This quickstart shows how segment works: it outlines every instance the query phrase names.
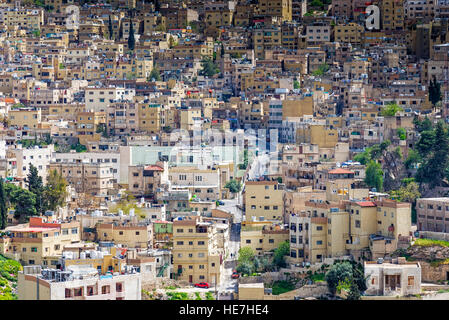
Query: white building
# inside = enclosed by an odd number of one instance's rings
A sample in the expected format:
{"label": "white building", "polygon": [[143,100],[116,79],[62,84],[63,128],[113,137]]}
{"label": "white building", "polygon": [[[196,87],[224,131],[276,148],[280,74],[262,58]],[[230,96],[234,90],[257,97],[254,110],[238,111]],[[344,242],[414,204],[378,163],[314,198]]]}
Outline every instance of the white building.
{"label": "white building", "polygon": [[364,275],[366,279],[367,289],[365,292],[366,295],[391,296],[399,296],[419,294],[421,293],[421,267],[419,262],[407,262],[403,256],[396,259],[393,259],[391,263],[383,262],[380,258],[378,262],[372,261],[366,261],[364,264]]}
{"label": "white building", "polygon": [[37,146],[29,148],[23,148],[19,143],[18,148],[12,151],[15,153],[17,164],[17,177],[22,178],[26,178],[29,172],[30,163],[37,168],[39,176],[41,176],[44,184],[46,183],[47,175],[48,174],[47,170],[51,160],[51,156],[54,151],[54,145],[50,145],[43,147],[39,147]]}
{"label": "white building", "polygon": [[106,163],[111,165],[112,169],[113,179],[113,183],[120,183],[120,153],[100,152],[88,152],[78,153],[74,152],[64,153],[58,153],[54,152],[52,155],[52,162],[59,163],[78,163],[82,162],[86,163]]}
{"label": "white building", "polygon": [[92,110],[96,112],[106,112],[108,106],[114,102],[127,101],[131,101],[135,95],[135,89],[124,88],[116,87],[109,87],[101,88],[93,87],[89,87],[85,89],[85,96],[86,110]]}

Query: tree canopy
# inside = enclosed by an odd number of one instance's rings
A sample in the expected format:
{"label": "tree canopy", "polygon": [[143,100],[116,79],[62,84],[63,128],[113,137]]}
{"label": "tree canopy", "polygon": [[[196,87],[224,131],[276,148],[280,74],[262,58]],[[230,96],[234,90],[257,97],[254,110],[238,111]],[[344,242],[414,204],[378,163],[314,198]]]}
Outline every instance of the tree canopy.
{"label": "tree canopy", "polygon": [[371,159],[366,168],[366,172],[365,181],[368,186],[372,188],[377,188],[375,189],[379,192],[383,191],[383,172],[380,164],[373,160],[372,161]]}
{"label": "tree canopy", "polygon": [[234,179],[232,179],[226,183],[225,188],[227,188],[233,193],[238,193],[241,189],[241,183],[238,181]]}
{"label": "tree canopy", "polygon": [[403,108],[402,108],[395,103],[394,102],[386,105],[381,112],[381,115],[385,117],[387,116],[392,117],[390,116],[395,116],[397,112],[402,111],[403,111]]}
{"label": "tree canopy", "polygon": [[219,68],[216,65],[210,58],[204,58],[202,61],[202,68],[199,73],[199,74],[204,76],[211,77],[216,74],[220,72]]}

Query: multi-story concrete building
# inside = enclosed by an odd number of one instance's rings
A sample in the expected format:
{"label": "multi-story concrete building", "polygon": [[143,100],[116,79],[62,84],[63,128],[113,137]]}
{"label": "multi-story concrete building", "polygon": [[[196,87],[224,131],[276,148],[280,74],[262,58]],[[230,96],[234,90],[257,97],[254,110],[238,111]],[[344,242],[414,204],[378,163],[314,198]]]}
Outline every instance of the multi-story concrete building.
{"label": "multi-story concrete building", "polygon": [[99,275],[97,269],[86,267],[88,268],[75,268],[71,270],[42,269],[38,267],[25,267],[23,271],[19,272],[18,279],[18,296],[20,300],[141,300],[141,277],[140,273],[134,272],[126,274],[112,275]]}
{"label": "multi-story concrete building", "polygon": [[279,0],[274,2],[267,0],[261,0],[257,6],[257,13],[261,16],[273,17],[277,17],[281,21],[292,21],[292,0]]}
{"label": "multi-story concrete building", "polygon": [[[384,200],[375,202],[369,201],[341,201],[337,202],[331,201],[314,200],[307,202],[305,212],[290,216],[291,256],[299,261],[322,262],[326,258],[351,255],[360,260],[361,257],[382,256],[396,250],[398,241],[405,241],[410,238],[411,226],[411,209],[409,203],[401,203],[390,200]],[[383,251],[379,249],[383,243]]]}
{"label": "multi-story concrete building", "polygon": [[98,241],[112,241],[117,244],[120,244],[126,247],[133,248],[140,248],[145,249],[152,248],[153,244],[153,226],[150,224],[137,224],[129,223],[125,224],[111,223],[103,223],[96,226]]}
{"label": "multi-story concrete building", "polygon": [[[61,256],[63,250],[65,246],[74,243],[80,242],[80,226],[79,222],[49,223],[43,222],[43,218],[39,217],[31,217],[29,224],[13,226],[8,229],[10,236],[1,238],[0,249],[2,254],[19,261],[24,265],[46,265],[46,261],[48,257]],[[56,266],[58,262],[57,258],[53,263]]]}
{"label": "multi-story concrete building", "polygon": [[174,167],[170,168],[169,167],[168,178],[170,182],[171,190],[189,190],[190,193],[200,199],[205,200],[218,200],[221,194],[220,171],[218,168],[202,169],[198,169],[194,167]]}
{"label": "multi-story concrete building", "polygon": [[54,151],[54,145],[50,145],[43,147],[38,147],[38,146],[27,148],[22,148],[22,145],[19,144],[17,148],[13,150],[16,160],[17,173],[17,177],[22,178],[26,178],[29,173],[30,166],[31,164],[37,168],[39,176],[42,177],[43,182],[45,185],[49,166],[51,160],[51,156]]}
{"label": "multi-story concrete building", "polygon": [[249,222],[254,219],[257,220],[262,221],[283,220],[283,215],[284,203],[283,201],[284,185],[280,184],[276,181],[247,181],[245,185],[244,201],[245,205],[245,219]]}
{"label": "multi-story concrete building", "polygon": [[215,224],[208,222],[203,222],[200,217],[192,217],[191,219],[185,218],[182,220],[177,220],[173,222],[173,260],[174,272],[178,280],[185,280],[190,283],[207,282],[211,285],[220,283],[224,266],[223,262],[226,255],[229,236],[228,226],[224,224]]}
{"label": "multi-story concrete building", "polygon": [[66,179],[69,184],[75,188],[76,192],[80,193],[84,193],[94,197],[107,198],[108,196],[108,192],[114,188],[113,177],[113,169],[112,164],[104,163],[91,163],[87,161],[89,159],[85,159],[81,162],[73,163],[51,163],[49,166],[51,170],[55,170]]}
{"label": "multi-story concrete building", "polygon": [[98,112],[103,112],[107,111],[107,107],[111,104],[115,102],[124,101],[132,101],[132,99],[135,95],[135,89],[128,88],[112,87],[99,88],[95,87],[89,87],[85,89],[85,96],[86,110],[92,110]]}
{"label": "multi-story concrete building", "polygon": [[449,198],[441,197],[443,198],[423,198],[417,199],[416,206],[417,219],[417,223],[418,231],[446,232],[445,233],[449,232]]}
{"label": "multi-story concrete building", "polygon": [[278,248],[281,243],[289,240],[289,229],[282,229],[282,227],[278,225],[264,224],[265,225],[249,224],[244,225],[246,226],[242,226],[241,232],[240,247],[249,247],[258,255],[270,254],[274,249]]}

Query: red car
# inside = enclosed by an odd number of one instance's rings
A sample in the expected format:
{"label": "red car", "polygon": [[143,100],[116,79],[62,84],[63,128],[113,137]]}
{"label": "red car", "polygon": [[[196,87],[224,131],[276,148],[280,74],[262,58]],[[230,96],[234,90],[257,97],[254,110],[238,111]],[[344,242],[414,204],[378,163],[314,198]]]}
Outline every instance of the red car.
{"label": "red car", "polygon": [[193,286],[197,287],[202,288],[208,288],[211,286],[206,282],[199,282],[201,283],[197,283]]}

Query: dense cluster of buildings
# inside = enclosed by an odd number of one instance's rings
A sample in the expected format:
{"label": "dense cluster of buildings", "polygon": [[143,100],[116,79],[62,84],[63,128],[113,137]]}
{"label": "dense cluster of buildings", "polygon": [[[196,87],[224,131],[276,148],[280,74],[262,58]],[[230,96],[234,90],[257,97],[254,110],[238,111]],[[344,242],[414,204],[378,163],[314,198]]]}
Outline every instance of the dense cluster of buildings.
{"label": "dense cluster of buildings", "polygon": [[[236,241],[239,247],[251,247],[258,256],[270,255],[284,241],[290,242],[289,264],[322,263],[327,259],[350,256],[357,261],[374,261],[410,244],[415,231],[449,232],[449,206],[447,198],[427,198],[416,201],[417,228],[411,224],[412,203],[398,201],[366,184],[366,165],[354,160],[356,155],[389,139],[405,160],[419,139],[413,120],[427,117],[432,120],[449,117],[449,3],[445,1],[386,0],[382,1],[334,0],[320,6],[305,0],[214,1],[178,0],[116,0],[78,3],[62,0],[18,1],[0,0],[0,176],[7,182],[26,189],[31,163],[46,184],[49,171],[55,171],[68,182],[65,205],[22,224],[16,218],[12,207],[8,216],[8,225],[0,239],[0,253],[21,262],[25,267],[19,278],[19,299],[140,299],[142,286],[162,277],[193,283],[206,282],[215,286],[227,281],[224,262],[234,254],[229,242]],[[439,114],[428,93],[432,80],[441,84],[442,99]],[[390,266],[365,264],[370,273],[380,275],[390,268],[411,267],[400,259]],[[375,6],[374,27],[368,26],[369,6]],[[400,108],[393,115],[382,112],[393,102]],[[385,286],[373,281],[373,292],[380,295]],[[242,223],[238,240],[232,239],[238,223]],[[410,281],[409,287],[421,281],[417,275]],[[230,182],[242,187],[233,191]]]}

